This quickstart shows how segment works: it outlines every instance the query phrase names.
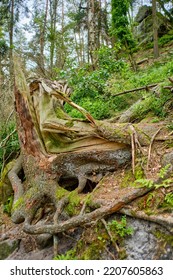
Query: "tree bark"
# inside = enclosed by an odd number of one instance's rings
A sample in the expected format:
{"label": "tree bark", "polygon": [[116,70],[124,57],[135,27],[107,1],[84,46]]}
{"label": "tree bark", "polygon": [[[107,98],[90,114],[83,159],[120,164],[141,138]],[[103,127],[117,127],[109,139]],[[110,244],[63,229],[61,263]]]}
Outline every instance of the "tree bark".
{"label": "tree bark", "polygon": [[153,33],[154,49],[154,58],[158,58],[159,56],[158,38],[158,29],[157,14],[156,0],[152,0],[152,8],[153,24]]}

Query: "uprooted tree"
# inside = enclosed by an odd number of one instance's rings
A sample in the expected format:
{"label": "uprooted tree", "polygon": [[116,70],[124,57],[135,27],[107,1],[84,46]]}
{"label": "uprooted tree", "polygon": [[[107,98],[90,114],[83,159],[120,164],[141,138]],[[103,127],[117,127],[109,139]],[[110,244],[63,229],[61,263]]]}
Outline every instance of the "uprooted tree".
{"label": "uprooted tree", "polygon": [[[140,152],[143,147],[147,146],[151,147],[152,140],[164,141],[170,137],[164,124],[148,124],[112,123],[108,121],[99,121],[94,119],[87,111],[71,101],[67,94],[61,91],[57,82],[44,79],[32,79],[28,85],[26,79],[16,58],[14,65],[15,71],[15,99],[17,126],[21,149],[21,153],[14,166],[11,170],[8,175],[14,191],[14,199],[12,211],[12,219],[14,223],[19,223],[24,222],[24,230],[31,234],[38,234],[47,233],[54,236],[59,233],[91,222],[102,218],[121,209],[128,203],[150,191],[153,188],[127,188],[122,197],[112,193],[110,201],[94,201],[96,185],[100,187],[103,194],[107,185],[101,183],[109,172],[113,172],[124,165],[131,164],[133,172],[135,172],[135,155],[137,148]],[[37,223],[35,216],[39,208],[44,207],[48,202],[53,204],[53,209],[52,220],[42,223]],[[78,214],[68,216],[63,213],[64,208],[68,206],[71,202],[70,197],[71,193],[77,193],[80,199]],[[84,120],[70,117],[65,111],[63,105],[65,101],[82,113],[85,118]],[[90,203],[90,211],[85,212],[86,203]],[[88,200],[88,195],[87,188],[90,188],[90,195]]]}

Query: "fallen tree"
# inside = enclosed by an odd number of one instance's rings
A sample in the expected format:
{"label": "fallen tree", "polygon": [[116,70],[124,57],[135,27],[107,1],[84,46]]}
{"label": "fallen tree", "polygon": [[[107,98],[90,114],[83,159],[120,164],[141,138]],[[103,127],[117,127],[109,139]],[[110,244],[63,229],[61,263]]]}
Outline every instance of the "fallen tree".
{"label": "fallen tree", "polygon": [[[130,202],[152,190],[147,188],[131,189],[123,196],[111,201],[107,201],[106,205],[101,204],[90,208],[90,213],[85,213],[84,209],[88,196],[86,188],[94,189],[108,172],[113,172],[127,164],[132,163],[133,174],[135,171],[135,160],[136,150],[142,153],[143,147],[150,145],[154,140],[161,141],[170,140],[171,136],[168,132],[167,128],[164,123],[151,124],[141,123],[137,124],[123,123],[112,123],[108,121],[99,121],[94,119],[87,111],[76,104],[63,92],[59,88],[57,83],[44,79],[33,79],[28,86],[20,66],[16,58],[14,65],[15,73],[15,101],[17,120],[17,127],[21,149],[21,153],[19,158],[14,166],[10,171],[8,176],[14,191],[14,199],[12,213],[12,219],[14,223],[19,223],[24,222],[24,230],[31,234],[37,234],[48,233],[52,235],[83,225],[102,218],[121,209]],[[54,208],[51,220],[48,224],[33,224],[38,209],[44,208],[47,203],[52,203]],[[80,200],[78,207],[78,214],[70,216],[64,215],[64,209],[70,202],[71,193],[75,193]],[[64,110],[63,103],[66,102],[82,113],[84,119],[76,119],[69,116]],[[93,194],[91,199],[94,203],[94,191],[90,190]],[[24,177],[20,176],[20,170],[23,170]]]}

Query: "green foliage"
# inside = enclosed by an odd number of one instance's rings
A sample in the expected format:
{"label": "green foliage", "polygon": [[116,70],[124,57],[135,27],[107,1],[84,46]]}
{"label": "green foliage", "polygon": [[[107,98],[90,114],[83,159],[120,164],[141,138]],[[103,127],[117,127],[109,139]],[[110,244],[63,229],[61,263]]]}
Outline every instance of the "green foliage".
{"label": "green foliage", "polygon": [[8,46],[5,40],[4,39],[0,39],[0,57],[6,56],[4,55],[6,54],[8,50]]}
{"label": "green foliage", "polygon": [[68,196],[69,202],[65,208],[66,213],[68,213],[68,215],[72,216],[77,214],[79,210],[79,208],[78,208],[80,204],[81,199],[76,190],[72,191],[74,192],[70,192],[70,194]]}
{"label": "green foliage", "polygon": [[144,187],[149,188],[149,189],[153,187],[154,183],[152,180],[146,179],[139,179],[135,180],[135,186],[141,188],[139,187]]}
{"label": "green foliage", "polygon": [[146,207],[150,207],[152,205],[153,199],[155,195],[152,191],[150,194],[149,192],[146,202]]}
{"label": "green foliage", "polygon": [[168,172],[171,166],[171,164],[167,164],[167,165],[161,168],[158,175],[159,175],[160,178],[164,178]]}
{"label": "green foliage", "polygon": [[12,206],[13,202],[13,196],[10,196],[4,204],[3,207],[3,212],[9,214],[7,215],[11,215]]}
{"label": "green foliage", "polygon": [[[4,161],[7,163],[19,150],[20,147],[19,144],[17,132],[15,130],[15,126],[16,126],[14,122],[10,122],[7,127],[4,125],[0,131],[0,141],[1,145],[0,154],[0,171],[3,167]],[[11,135],[10,137],[8,136]]]}
{"label": "green foliage", "polygon": [[68,251],[67,250],[66,254],[56,255],[58,256],[54,257],[54,260],[77,260],[76,255],[76,250],[74,249],[72,249]]}
{"label": "green foliage", "polygon": [[159,37],[159,46],[163,46],[168,43],[172,41],[173,41],[173,30],[169,31],[167,34],[163,35],[160,39]]}
{"label": "green foliage", "polygon": [[116,36],[120,41],[122,45],[125,45],[125,47],[130,49],[131,50],[136,46],[135,42],[132,36],[132,34],[129,28],[129,25],[127,16],[130,6],[130,1],[128,0],[120,1],[122,0],[113,0],[111,1],[112,9],[112,34]]}
{"label": "green foliage", "polygon": [[114,232],[121,237],[125,237],[127,235],[132,235],[133,233],[133,228],[131,227],[127,227],[127,223],[126,216],[122,216],[121,221],[118,221],[114,220],[108,223],[108,226],[109,230],[110,230]]}
{"label": "green foliage", "polygon": [[[73,90],[72,100],[76,103],[88,110],[96,119],[102,119],[111,117],[112,112],[116,110],[117,103],[112,100],[105,97],[105,91],[107,84],[110,75],[118,75],[118,73],[125,72],[128,67],[126,63],[122,60],[116,60],[116,50],[106,47],[101,47],[98,52],[98,67],[95,71],[91,71],[89,66],[87,65],[77,70],[76,68],[72,69],[69,79],[69,84],[72,86]],[[66,111],[73,117],[80,118],[82,117],[80,113],[67,104],[65,106]],[[124,104],[124,102],[121,103]]]}
{"label": "green foliage", "polygon": [[162,188],[160,187],[169,188],[171,185],[172,187],[173,179],[169,178],[164,180],[159,184],[155,184],[155,189]]}
{"label": "green foliage", "polygon": [[164,200],[168,206],[173,207],[173,193],[172,192],[167,194],[166,195]]}

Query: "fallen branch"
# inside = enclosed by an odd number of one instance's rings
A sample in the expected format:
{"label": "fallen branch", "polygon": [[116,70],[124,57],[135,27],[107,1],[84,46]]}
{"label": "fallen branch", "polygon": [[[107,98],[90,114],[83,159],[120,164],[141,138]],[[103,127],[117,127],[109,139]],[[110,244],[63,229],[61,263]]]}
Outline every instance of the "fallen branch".
{"label": "fallen branch", "polygon": [[149,89],[157,86],[159,84],[153,84],[149,85],[133,89],[124,91],[122,92],[120,92],[116,94],[112,94],[111,96],[115,96],[114,97],[125,94],[138,91],[144,90],[149,91]]}
{"label": "fallen branch", "polygon": [[162,88],[170,90],[172,93],[173,91],[173,87],[171,86],[165,86]]}
{"label": "fallen branch", "polygon": [[137,61],[137,65],[140,65],[144,63],[144,62],[148,62],[150,60],[148,58],[144,58],[144,59],[139,61],[138,63]]}

